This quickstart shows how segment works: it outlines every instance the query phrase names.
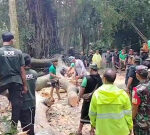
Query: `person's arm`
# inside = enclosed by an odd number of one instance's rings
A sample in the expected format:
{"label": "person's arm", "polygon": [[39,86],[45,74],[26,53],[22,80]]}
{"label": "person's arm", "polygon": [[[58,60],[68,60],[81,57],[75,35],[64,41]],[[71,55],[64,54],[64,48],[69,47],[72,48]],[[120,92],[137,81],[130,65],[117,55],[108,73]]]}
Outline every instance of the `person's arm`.
{"label": "person's arm", "polygon": [[132,114],[133,120],[135,118],[138,112],[138,108],[141,103],[141,100],[137,93],[137,89],[136,86],[133,90],[132,97]]}
{"label": "person's arm", "polygon": [[26,73],[24,66],[25,66],[24,55],[23,57],[22,51],[19,55],[19,63],[17,64],[20,64],[20,75],[22,80],[23,86],[23,93],[27,93],[28,89],[27,88]]}
{"label": "person's arm", "polygon": [[131,77],[129,77],[127,84],[127,92],[130,92],[130,87],[133,81],[133,78]]}
{"label": "person's arm", "polygon": [[81,98],[82,98],[85,91],[85,87],[87,86],[87,78],[85,76],[84,78],[81,85],[81,89],[79,93],[79,102]]}
{"label": "person's arm", "polygon": [[134,78],[136,77],[135,69],[136,68],[131,66],[129,69],[129,75],[128,73],[129,77],[129,78],[127,82],[127,92],[129,92],[130,88]]}
{"label": "person's arm", "polygon": [[133,124],[132,115],[132,109],[130,100],[129,96],[125,93],[124,93],[126,100],[123,110],[124,112],[124,116],[127,123],[128,127],[130,131],[131,132],[133,128]]}
{"label": "person's arm", "polygon": [[134,104],[132,104],[132,114],[133,120],[135,118],[138,112],[138,106]]}
{"label": "person's arm", "polygon": [[81,87],[81,89],[79,93],[79,102],[81,98],[82,98],[85,91],[85,88]]}
{"label": "person's arm", "polygon": [[52,76],[54,78],[61,78],[56,75],[50,72],[50,76]]}
{"label": "person's arm", "polygon": [[85,67],[82,61],[79,62],[81,63],[79,63],[82,69],[81,70],[81,76],[83,76],[84,75]]}
{"label": "person's arm", "polygon": [[90,103],[89,114],[90,121],[92,128],[95,128],[96,127],[96,123],[97,111],[97,105],[95,93],[93,95]]}
{"label": "person's arm", "polygon": [[27,93],[28,89],[27,88],[26,75],[26,73],[23,65],[21,68],[21,76],[23,84],[23,93]]}

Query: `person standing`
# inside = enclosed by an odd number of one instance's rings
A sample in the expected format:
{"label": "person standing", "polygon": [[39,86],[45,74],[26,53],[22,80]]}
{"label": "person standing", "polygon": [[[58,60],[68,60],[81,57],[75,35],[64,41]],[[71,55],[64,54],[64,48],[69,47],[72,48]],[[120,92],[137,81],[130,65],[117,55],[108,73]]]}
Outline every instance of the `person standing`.
{"label": "person standing", "polygon": [[108,50],[105,56],[106,62],[106,68],[112,68],[112,55],[110,51],[111,50]]}
{"label": "person standing", "polygon": [[149,48],[147,43],[143,43],[143,47],[141,49],[141,54],[142,62],[146,60],[148,58],[149,52]]}
{"label": "person standing", "polygon": [[116,73],[114,70],[110,69],[106,70],[103,76],[103,85],[95,91],[92,97],[91,103],[90,104],[89,115],[92,127],[96,129],[96,135],[128,135],[130,134],[133,127],[132,114],[131,109],[131,105],[130,100],[128,95],[124,90],[120,89],[114,85],[114,82],[116,78]]}
{"label": "person standing", "polygon": [[128,82],[129,76],[129,71],[130,67],[134,65],[134,56],[130,56],[129,55],[128,60],[126,68],[126,74],[125,81],[126,87]]}
{"label": "person standing", "polygon": [[126,65],[127,54],[126,54],[124,49],[123,49],[120,54],[119,56],[120,62],[120,69],[124,71],[126,67],[125,65]]}
{"label": "person standing", "polygon": [[91,50],[89,51],[88,60],[88,67],[92,62],[93,54],[93,50]]}
{"label": "person standing", "polygon": [[22,109],[24,97],[23,99],[23,93],[27,93],[27,89],[26,76],[24,66],[24,58],[22,53],[20,50],[13,48],[14,39],[14,35],[12,33],[8,32],[2,34],[3,45],[4,46],[0,48],[0,86],[0,93],[4,92],[7,88],[9,92],[9,99],[11,103],[12,107],[12,116],[11,118],[12,122],[12,126],[16,128],[17,126],[18,121],[20,117],[21,107]]}
{"label": "person standing", "polygon": [[23,131],[28,131],[28,133],[29,135],[33,135],[35,134],[34,131],[35,112],[36,108],[36,97],[35,92],[37,76],[38,76],[36,71],[31,69],[31,58],[28,54],[24,54],[25,64],[26,76],[28,91],[25,95],[24,93],[24,99],[23,106],[21,110],[20,118],[21,126],[23,129]]}
{"label": "person standing", "polygon": [[92,62],[93,63],[97,65],[99,69],[100,69],[102,61],[102,58],[99,52],[99,50],[96,50],[96,53],[93,55]]}
{"label": "person standing", "polygon": [[113,61],[112,59],[113,63],[113,67],[116,69],[119,69],[119,54],[117,49],[115,49],[113,56]]}
{"label": "person standing", "polygon": [[82,60],[74,58],[72,61],[75,65],[76,77],[78,78],[82,78],[87,75],[87,71],[84,65]]}
{"label": "person standing", "polygon": [[52,103],[53,102],[54,102],[53,92],[55,88],[56,89],[56,93],[58,97],[59,101],[61,99],[59,91],[60,86],[59,85],[59,79],[60,77],[56,75],[56,66],[58,65],[58,61],[59,60],[55,59],[51,62],[54,63],[50,66],[49,70],[50,76],[50,80],[52,88],[50,94]]}
{"label": "person standing", "polygon": [[132,98],[132,93],[133,87],[137,86],[139,82],[137,78],[136,77],[136,68],[139,64],[140,66],[140,58],[137,56],[136,56],[133,61],[133,65],[131,66],[130,67],[127,76],[126,74],[127,78],[126,79],[127,91],[130,95]]}
{"label": "person standing", "polygon": [[141,65],[136,67],[136,74],[137,78],[140,82],[140,84],[134,88],[133,88],[132,105],[133,111],[134,128],[134,134],[137,135],[150,135],[150,104],[149,106],[150,100],[150,83],[148,79],[148,67]]}
{"label": "person standing", "polygon": [[87,59],[84,53],[85,52],[81,52],[81,57],[80,58],[83,62],[85,67],[87,67]]}
{"label": "person standing", "polygon": [[[82,97],[84,101],[83,102],[81,113],[80,125],[79,126],[78,130],[77,135],[81,135],[82,133],[82,129],[85,123],[86,124],[90,124],[90,122],[88,114],[89,110],[90,102],[92,95],[92,94],[94,91],[95,90],[102,85],[102,80],[99,74],[98,73],[98,69],[96,64],[91,64],[90,67],[90,75],[89,75],[85,77],[84,78],[81,85],[82,88],[79,94],[79,102]],[[87,94],[87,98],[86,96]],[[92,130],[91,131],[92,133]]]}

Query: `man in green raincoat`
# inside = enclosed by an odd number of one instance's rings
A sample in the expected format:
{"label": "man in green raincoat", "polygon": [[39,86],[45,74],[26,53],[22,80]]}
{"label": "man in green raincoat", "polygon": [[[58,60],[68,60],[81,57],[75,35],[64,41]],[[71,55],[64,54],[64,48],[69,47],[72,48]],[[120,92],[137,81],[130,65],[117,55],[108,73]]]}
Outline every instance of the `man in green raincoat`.
{"label": "man in green raincoat", "polygon": [[96,129],[96,135],[128,135],[130,134],[133,127],[132,114],[131,109],[131,105],[129,97],[125,91],[121,89],[120,89],[114,85],[114,82],[116,78],[116,72],[113,70],[109,69],[104,73],[103,78],[103,85],[95,91],[92,97],[91,103],[90,105],[89,114],[90,120],[92,127]]}

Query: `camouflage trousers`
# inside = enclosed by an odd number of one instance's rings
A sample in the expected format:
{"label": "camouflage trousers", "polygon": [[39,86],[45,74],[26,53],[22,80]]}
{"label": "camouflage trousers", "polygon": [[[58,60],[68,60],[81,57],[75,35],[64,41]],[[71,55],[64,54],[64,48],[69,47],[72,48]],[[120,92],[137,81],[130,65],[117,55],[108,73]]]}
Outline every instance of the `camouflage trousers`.
{"label": "camouflage trousers", "polygon": [[134,128],[134,135],[150,135],[150,128],[145,130],[146,129],[136,128],[138,127]]}

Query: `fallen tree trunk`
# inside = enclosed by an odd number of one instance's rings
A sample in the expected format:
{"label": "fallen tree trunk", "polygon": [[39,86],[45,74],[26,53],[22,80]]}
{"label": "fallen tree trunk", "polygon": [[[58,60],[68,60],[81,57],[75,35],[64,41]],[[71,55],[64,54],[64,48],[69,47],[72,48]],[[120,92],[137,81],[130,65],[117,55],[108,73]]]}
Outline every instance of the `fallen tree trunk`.
{"label": "fallen tree trunk", "polygon": [[38,77],[36,84],[36,91],[39,91],[44,88],[48,86],[48,82],[50,81],[49,77],[49,73],[48,75],[43,75],[45,76]]}
{"label": "fallen tree trunk", "polygon": [[54,59],[36,59],[32,58],[31,60],[31,64],[32,68],[43,68],[50,67],[52,63],[52,60]]}
{"label": "fallen tree trunk", "polygon": [[62,88],[66,90],[67,90],[68,98],[68,104],[73,107],[79,106],[78,105],[78,94],[77,94],[79,90],[76,86],[70,83],[66,78],[62,78],[61,80],[60,78],[60,83]]}
{"label": "fallen tree trunk", "polygon": [[36,109],[35,124],[36,125],[35,129],[36,135],[47,135],[45,134],[50,135],[57,135],[59,134],[55,132],[57,131],[53,131],[53,130],[50,126],[47,119],[46,115],[46,111],[49,109],[43,104],[43,100],[45,100],[40,96],[37,94],[36,95],[36,100],[37,98],[36,105],[37,106]]}

